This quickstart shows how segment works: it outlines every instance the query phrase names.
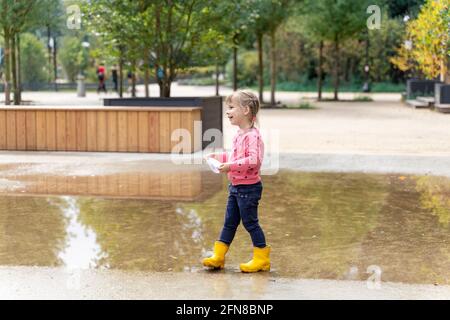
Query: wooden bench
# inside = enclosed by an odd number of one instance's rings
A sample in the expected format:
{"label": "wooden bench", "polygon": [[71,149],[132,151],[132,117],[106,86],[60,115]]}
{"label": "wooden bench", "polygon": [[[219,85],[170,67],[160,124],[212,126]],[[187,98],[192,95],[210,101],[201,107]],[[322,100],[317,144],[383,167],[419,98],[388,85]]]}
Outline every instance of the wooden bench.
{"label": "wooden bench", "polygon": [[415,100],[406,100],[406,104],[414,108],[428,108],[430,107],[428,103],[426,102]]}
{"label": "wooden bench", "polygon": [[450,113],[450,104],[436,104],[435,106],[435,110],[442,113]]}
{"label": "wooden bench", "polygon": [[190,153],[200,151],[202,147],[201,127],[199,135],[195,131],[195,121],[201,121],[201,107],[168,108],[154,107],[49,107],[41,106],[31,107],[18,106],[10,107],[2,106],[0,110],[0,150],[49,151],[118,152],[170,153],[173,149],[182,139],[178,137],[172,141],[172,133],[177,129],[186,129],[190,136],[188,147],[182,149],[182,153]]}

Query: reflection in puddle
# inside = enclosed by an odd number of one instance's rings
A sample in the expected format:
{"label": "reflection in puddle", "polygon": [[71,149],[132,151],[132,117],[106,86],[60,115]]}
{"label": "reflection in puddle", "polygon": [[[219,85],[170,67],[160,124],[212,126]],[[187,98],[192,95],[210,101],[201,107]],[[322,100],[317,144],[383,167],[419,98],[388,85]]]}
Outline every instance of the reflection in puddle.
{"label": "reflection in puddle", "polygon": [[[367,280],[376,269],[383,281],[450,284],[450,179],[441,177],[328,173],[311,173],[280,171],[277,175],[263,177],[264,189],[260,210],[260,221],[273,248],[271,276],[278,276],[323,279]],[[200,263],[202,257],[210,250],[221,229],[227,196],[227,181],[224,177],[200,170],[173,172],[141,172],[138,180],[129,177],[137,176],[136,172],[119,173],[125,178],[114,180],[111,175],[95,177],[100,181],[116,181],[115,195],[99,192],[98,196],[79,191],[78,197],[60,195],[72,194],[81,177],[66,177],[65,189],[48,196],[34,184],[35,189],[25,189],[27,194],[19,196],[10,191],[0,197],[0,230],[2,237],[0,245],[0,265],[69,265],[90,268],[106,267],[125,270],[203,272]],[[252,251],[250,238],[244,228],[240,227],[228,255],[226,272],[237,272],[239,263],[248,260]],[[129,195],[129,190],[141,186],[145,179],[147,196],[135,197]],[[24,175],[28,186],[50,177]],[[182,196],[181,190],[197,190],[186,197]],[[218,283],[221,291],[228,287]],[[106,183],[106,191],[113,187]],[[161,194],[155,195],[153,188]],[[196,179],[182,179],[188,176]]]}
{"label": "reflection in puddle", "polygon": [[[64,202],[60,206],[62,213],[67,220],[66,235],[66,245],[62,251],[58,255],[64,266],[69,269],[86,269],[99,267],[101,262],[105,259],[107,259],[107,255],[102,251],[100,246],[97,242],[97,238],[93,229],[84,225],[80,221],[80,209],[75,198],[66,196],[61,198]],[[108,267],[107,264],[102,267]]]}
{"label": "reflection in puddle", "polygon": [[115,172],[111,167],[108,174],[94,174],[92,170],[81,170],[66,166],[71,175],[61,175],[62,165],[57,166],[59,174],[51,171],[47,167],[47,174],[42,173],[41,164],[23,164],[17,168],[0,166],[0,194],[14,195],[19,194],[50,195],[81,195],[115,198],[136,199],[200,200],[214,193],[220,189],[222,180],[219,175],[210,175],[203,171],[162,166],[158,163],[157,165],[137,168],[130,172]]}

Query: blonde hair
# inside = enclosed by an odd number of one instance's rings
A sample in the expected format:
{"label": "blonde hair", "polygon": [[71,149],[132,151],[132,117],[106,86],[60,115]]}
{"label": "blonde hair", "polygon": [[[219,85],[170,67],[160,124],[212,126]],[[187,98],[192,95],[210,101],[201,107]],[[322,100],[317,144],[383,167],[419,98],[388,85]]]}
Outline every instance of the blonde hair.
{"label": "blonde hair", "polygon": [[258,98],[255,94],[250,91],[246,90],[240,90],[235,92],[234,92],[226,98],[225,102],[228,106],[229,105],[233,103],[233,101],[237,101],[239,106],[242,107],[249,107],[251,113],[251,117],[252,125],[254,125],[257,121],[257,114],[259,111],[260,107],[260,103]]}

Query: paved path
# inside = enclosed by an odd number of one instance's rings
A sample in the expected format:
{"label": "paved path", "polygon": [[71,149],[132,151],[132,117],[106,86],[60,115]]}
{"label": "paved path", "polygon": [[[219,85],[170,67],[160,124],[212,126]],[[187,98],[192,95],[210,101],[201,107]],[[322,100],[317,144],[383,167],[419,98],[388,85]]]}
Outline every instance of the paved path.
{"label": "paved path", "polygon": [[349,281],[298,279],[280,278],[272,273],[244,274],[237,271],[229,270],[218,272],[212,272],[197,270],[178,273],[168,272],[164,273],[125,272],[114,270],[86,270],[76,271],[59,268],[25,267],[0,267],[0,299],[175,299],[285,299],[289,300],[302,299],[355,299],[359,300],[370,299],[450,299],[450,286],[391,283],[385,282],[378,283],[362,281]]}
{"label": "paved path", "polygon": [[[108,98],[119,97],[116,93],[110,92],[107,94],[92,92],[87,92],[86,97],[82,98],[77,97],[75,92],[63,92],[23,92],[23,99],[28,103],[43,105],[103,105],[102,98]],[[176,83],[172,83],[172,97],[178,97],[207,96],[211,96],[215,95],[215,86],[180,86]],[[317,95],[315,92],[277,92],[276,97],[277,101],[281,101],[287,104],[295,104],[308,99],[315,99]],[[400,100],[400,94],[396,93],[375,93],[371,94],[364,94],[364,96],[369,96],[375,101],[389,101],[394,102]],[[340,98],[344,100],[350,100],[363,94],[360,93],[341,93]],[[150,97],[159,97],[159,87],[153,83],[150,87]],[[232,89],[227,87],[221,87],[220,93],[223,97],[232,93]],[[138,86],[138,96],[144,96],[144,90],[143,86]],[[270,92],[266,91],[263,96],[267,102],[270,98]],[[333,93],[324,93],[324,98],[331,98]],[[125,97],[129,97],[129,94],[125,94]]]}

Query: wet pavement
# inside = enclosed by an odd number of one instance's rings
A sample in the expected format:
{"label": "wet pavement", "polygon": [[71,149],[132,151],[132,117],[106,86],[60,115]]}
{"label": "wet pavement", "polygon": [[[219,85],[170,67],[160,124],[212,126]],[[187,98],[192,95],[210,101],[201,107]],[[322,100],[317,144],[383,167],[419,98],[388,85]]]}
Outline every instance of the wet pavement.
{"label": "wet pavement", "polygon": [[[201,165],[176,166],[164,161],[136,161],[127,165],[102,165],[100,171],[94,166],[43,163],[0,164],[0,276],[14,268],[40,267],[44,270],[82,270],[87,273],[113,271],[130,275],[163,273],[162,278],[188,273],[198,278],[213,276],[201,267],[200,260],[209,254],[222,226],[227,194],[226,177],[214,174]],[[270,282],[287,283],[279,288],[280,295],[297,281],[316,280],[342,281],[353,286],[371,284],[426,285],[446,291],[450,284],[450,177],[419,175],[303,172],[282,169],[275,175],[263,177],[264,189],[260,209],[260,222],[273,249],[271,273],[255,276]],[[225,270],[216,274],[222,279],[241,276],[238,269],[239,263],[250,259],[252,247],[250,239],[244,228],[240,227],[229,253]]]}

